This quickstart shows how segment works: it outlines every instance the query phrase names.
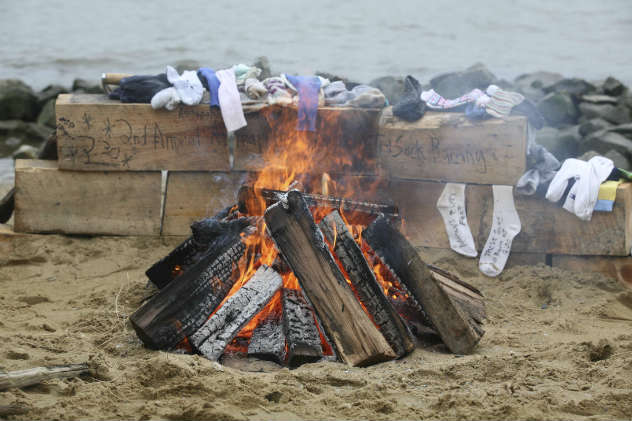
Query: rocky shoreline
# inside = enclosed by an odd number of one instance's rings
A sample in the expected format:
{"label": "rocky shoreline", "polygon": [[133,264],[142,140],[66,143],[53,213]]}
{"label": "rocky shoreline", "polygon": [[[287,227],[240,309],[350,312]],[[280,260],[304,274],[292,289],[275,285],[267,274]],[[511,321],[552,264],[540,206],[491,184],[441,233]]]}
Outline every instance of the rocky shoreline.
{"label": "rocky shoreline", "polygon": [[[493,83],[504,89],[519,92],[535,103],[546,120],[546,126],[537,132],[536,141],[544,146],[561,161],[571,157],[589,158],[597,154],[605,156],[613,160],[616,167],[632,170],[632,91],[613,76],[603,81],[591,82],[577,78],[566,78],[557,73],[543,71],[520,75],[513,81],[499,79],[482,64],[476,64],[462,71],[442,74],[429,80],[422,88],[432,88],[446,98],[455,98],[475,88],[483,89]],[[77,78],[70,88],[58,85],[50,85],[38,92],[16,78],[0,80],[0,157],[35,158],[47,138],[54,132],[55,124],[54,106],[56,97],[62,93],[75,92],[102,93],[99,85]],[[404,76],[385,76],[367,83],[381,89],[391,104],[396,103],[404,92]],[[261,57],[255,64],[267,75],[272,74],[267,59]],[[350,88],[354,85],[353,81],[323,72],[316,73],[332,80],[343,80]],[[196,62],[178,65],[178,71],[197,68]]]}

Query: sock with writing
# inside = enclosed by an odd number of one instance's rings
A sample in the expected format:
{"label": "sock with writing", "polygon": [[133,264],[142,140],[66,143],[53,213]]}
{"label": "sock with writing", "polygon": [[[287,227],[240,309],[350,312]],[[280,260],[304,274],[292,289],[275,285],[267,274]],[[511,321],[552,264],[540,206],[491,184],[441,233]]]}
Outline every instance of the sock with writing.
{"label": "sock with writing", "polygon": [[447,183],[437,203],[437,208],[442,216],[451,247],[455,251],[460,254],[471,257],[476,257],[477,253],[471,231],[467,221],[465,206],[465,184]]}
{"label": "sock with writing", "polygon": [[521,231],[521,225],[518,213],[515,208],[512,186],[506,186],[492,185],[494,203],[493,212],[493,221],[491,231],[481,254],[479,265],[480,271],[486,275],[492,277],[498,276],[504,268],[510,254],[513,238]]}

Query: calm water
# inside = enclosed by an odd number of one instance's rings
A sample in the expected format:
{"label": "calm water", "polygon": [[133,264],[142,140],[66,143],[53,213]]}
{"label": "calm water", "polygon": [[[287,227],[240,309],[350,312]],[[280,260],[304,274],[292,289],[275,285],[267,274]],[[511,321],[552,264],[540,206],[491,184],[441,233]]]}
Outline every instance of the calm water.
{"label": "calm water", "polygon": [[632,0],[532,0],[422,1],[418,0],[348,1],[334,0],[312,1],[283,0],[261,1],[218,1],[154,0],[146,2],[117,0],[100,1],[76,0],[0,0],[0,78],[18,77],[39,88],[51,82],[69,85],[75,76],[96,80],[102,72],[156,73],[177,60],[194,59],[206,65],[222,68],[238,62],[251,63],[256,56],[268,55],[274,70],[307,74],[317,70],[325,70],[365,82],[386,74],[414,74],[423,81],[440,72],[464,68],[478,61],[486,63],[497,76],[512,78],[522,73],[539,70],[557,71],[565,75],[599,79],[611,74],[632,85]]}

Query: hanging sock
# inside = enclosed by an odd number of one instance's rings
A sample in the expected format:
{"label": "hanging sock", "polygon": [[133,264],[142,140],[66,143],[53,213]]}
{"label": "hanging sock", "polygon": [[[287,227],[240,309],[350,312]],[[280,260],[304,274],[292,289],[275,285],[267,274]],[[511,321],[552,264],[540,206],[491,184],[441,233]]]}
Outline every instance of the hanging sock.
{"label": "hanging sock", "polygon": [[598,194],[598,198],[594,210],[595,211],[612,212],[616,196],[617,189],[620,183],[621,184],[623,180],[619,179],[621,180],[616,181],[612,180],[603,182],[600,186]]}
{"label": "hanging sock", "polygon": [[300,76],[282,75],[298,93],[299,100],[298,107],[298,122],[297,129],[300,131],[315,131],[315,127],[319,100],[319,95],[321,84],[320,78],[315,76]]}
{"label": "hanging sock", "polygon": [[214,106],[219,107],[218,91],[220,83],[219,79],[218,79],[214,70],[210,68],[200,68],[197,73],[200,80],[204,86],[209,92],[210,96],[210,106],[213,107]]}
{"label": "hanging sock", "polygon": [[479,270],[484,274],[491,277],[497,276],[501,273],[505,266],[510,253],[513,239],[521,230],[521,225],[518,213],[515,208],[514,200],[511,186],[492,185],[494,203],[493,212],[493,221],[491,231],[481,254],[479,262]]}
{"label": "hanging sock", "polygon": [[451,247],[455,251],[460,254],[470,257],[476,257],[477,253],[471,231],[467,221],[465,205],[465,184],[447,183],[438,201],[436,206],[442,216]]}
{"label": "hanging sock", "polygon": [[521,94],[515,92],[505,91],[494,85],[490,85],[486,91],[487,95],[490,97],[490,101],[486,105],[486,111],[494,117],[501,118],[508,116],[515,106],[523,102],[524,98]]}
{"label": "hanging sock", "polygon": [[228,132],[232,132],[247,125],[244,115],[240,98],[235,79],[235,74],[232,69],[218,70],[216,75],[220,82],[218,93],[218,99],[224,123]]}
{"label": "hanging sock", "polygon": [[404,92],[398,103],[393,106],[393,115],[410,122],[416,121],[423,117],[426,109],[426,105],[421,98],[421,84],[413,77],[409,75],[405,78],[404,85]]}
{"label": "hanging sock", "polygon": [[428,108],[439,110],[448,110],[463,106],[468,103],[476,101],[485,94],[480,89],[475,89],[464,95],[455,99],[445,99],[435,91],[433,89],[426,91],[421,92],[421,98],[426,104]]}

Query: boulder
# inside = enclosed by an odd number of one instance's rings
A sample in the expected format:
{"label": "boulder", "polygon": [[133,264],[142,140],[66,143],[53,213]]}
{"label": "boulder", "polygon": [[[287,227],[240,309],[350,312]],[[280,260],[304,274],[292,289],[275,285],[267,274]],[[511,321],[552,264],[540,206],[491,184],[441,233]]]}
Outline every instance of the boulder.
{"label": "boulder", "polygon": [[37,93],[38,102],[41,109],[50,99],[56,99],[59,94],[68,93],[68,89],[63,86],[59,85],[49,85],[41,91]]}
{"label": "boulder", "polygon": [[628,170],[631,168],[631,164],[629,160],[622,154],[615,150],[611,150],[606,153],[602,155],[595,151],[591,150],[591,151],[586,152],[577,159],[587,161],[591,159],[596,156],[603,156],[613,161],[614,167]]}
{"label": "boulder", "polygon": [[618,99],[615,97],[607,95],[591,94],[587,95],[584,95],[581,99],[582,102],[586,102],[596,104],[611,104],[615,105],[618,103]]}
{"label": "boulder", "polygon": [[542,71],[520,75],[514,81],[517,91],[521,93],[526,97],[536,102],[546,95],[544,89],[563,79],[562,74]]}
{"label": "boulder", "polygon": [[398,77],[390,76],[385,76],[375,79],[369,83],[369,87],[370,86],[377,88],[383,93],[388,100],[391,105],[398,103],[400,99],[404,92],[404,78],[397,76]]}
{"label": "boulder", "polygon": [[628,123],[626,124],[618,125],[613,127],[609,129],[609,131],[621,134],[626,137],[632,139],[632,123]]}
{"label": "boulder", "polygon": [[26,144],[19,147],[12,155],[12,159],[37,159],[38,155],[38,148]]}
{"label": "boulder", "polygon": [[614,127],[611,123],[601,118],[594,118],[584,121],[579,127],[579,133],[584,137],[590,135],[590,134],[601,130],[605,130]]}
{"label": "boulder", "polygon": [[52,97],[44,106],[37,119],[37,124],[47,126],[52,128],[56,128],[56,122],[55,107],[56,99]]}
{"label": "boulder", "polygon": [[78,78],[73,81],[72,88],[72,92],[77,91],[87,93],[103,93],[103,90],[99,84],[95,82],[90,82],[83,79]]}
{"label": "boulder", "polygon": [[615,96],[619,96],[624,93],[626,89],[625,85],[624,85],[618,80],[611,76],[603,82],[602,87],[603,92],[608,95]]}
{"label": "boulder", "polygon": [[596,86],[582,79],[576,78],[566,78],[556,82],[552,85],[544,88],[545,92],[549,93],[553,92],[560,93],[564,93],[570,95],[575,101],[579,101],[582,96],[596,92],[597,90]]}
{"label": "boulder", "polygon": [[536,133],[536,143],[537,143],[543,146],[557,158],[561,161],[571,157],[575,157],[578,153],[581,136],[579,135],[578,126],[571,126],[559,130],[547,127],[545,127],[537,132]]}
{"label": "boulder", "polygon": [[557,127],[570,124],[575,124],[579,113],[574,103],[569,94],[564,93],[552,92],[544,97],[538,102],[537,107],[540,112],[550,126]]}
{"label": "boulder", "polygon": [[432,88],[445,98],[450,99],[456,98],[476,88],[484,90],[491,84],[495,83],[497,79],[483,64],[478,63],[461,72],[455,72],[443,74],[431,79],[430,84]]}
{"label": "boulder", "polygon": [[579,109],[582,115],[586,119],[601,118],[611,123],[618,124],[630,123],[632,120],[629,109],[623,105],[603,104],[596,104],[585,102],[581,102],[579,105]]}
{"label": "boulder", "polygon": [[269,59],[268,60],[267,56],[259,56],[252,65],[253,66],[258,68],[261,69],[261,73],[259,77],[262,80],[271,77],[272,75]]}
{"label": "boulder", "polygon": [[536,143],[543,146],[552,153],[559,159],[558,153],[563,152],[563,146],[558,146],[557,142],[558,134],[559,130],[551,127],[544,127],[536,132]]}
{"label": "boulder", "polygon": [[39,109],[36,95],[30,87],[21,81],[16,79],[0,80],[0,120],[10,120],[14,119],[19,120],[34,121],[38,115]]}
{"label": "boulder", "polygon": [[618,133],[607,131],[601,131],[592,134],[582,140],[580,148],[581,151],[588,151],[593,150],[601,154],[605,154],[611,150],[615,150],[623,155],[628,159],[632,159],[632,140],[629,139]]}
{"label": "boulder", "polygon": [[197,60],[189,59],[184,59],[182,60],[176,61],[173,66],[177,71],[180,74],[186,70],[191,70],[196,71],[202,66]]}
{"label": "boulder", "polygon": [[54,130],[54,129],[34,123],[26,122],[18,120],[8,120],[4,121],[0,121],[0,140],[6,140],[13,137],[20,139],[22,143],[27,143],[33,145],[38,145],[47,139]]}

